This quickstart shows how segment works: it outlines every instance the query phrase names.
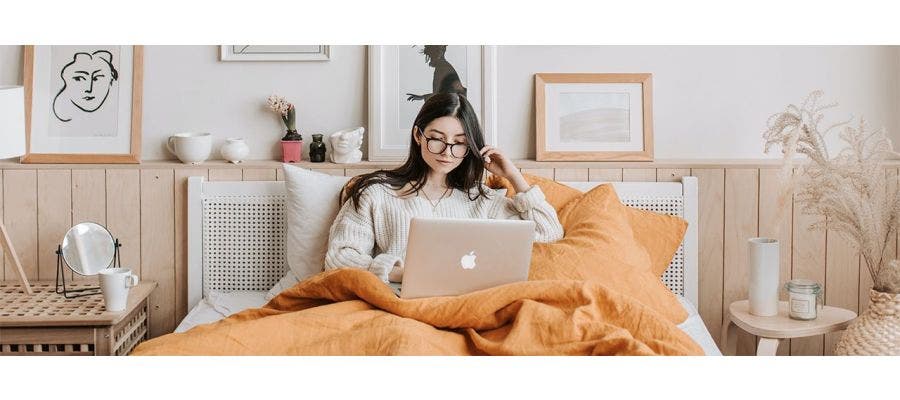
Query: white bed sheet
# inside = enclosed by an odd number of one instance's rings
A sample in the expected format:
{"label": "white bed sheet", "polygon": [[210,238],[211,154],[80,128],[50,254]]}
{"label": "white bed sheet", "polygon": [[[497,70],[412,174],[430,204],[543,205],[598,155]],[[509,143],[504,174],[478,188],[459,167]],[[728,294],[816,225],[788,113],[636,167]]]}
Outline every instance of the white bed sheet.
{"label": "white bed sheet", "polygon": [[682,305],[687,311],[689,315],[687,319],[682,323],[677,326],[686,333],[696,342],[697,342],[708,356],[721,356],[722,354],[710,334],[697,310],[687,299],[682,296],[677,296]]}
{"label": "white bed sheet", "polygon": [[[211,292],[207,298],[202,299],[188,314],[175,330],[176,333],[184,332],[198,325],[214,322],[246,309],[260,307],[267,302],[265,298],[267,292],[231,292],[227,293]],[[679,300],[690,316],[678,327],[698,343],[707,355],[722,355],[705,326],[699,314],[694,306],[682,296],[678,296]]]}

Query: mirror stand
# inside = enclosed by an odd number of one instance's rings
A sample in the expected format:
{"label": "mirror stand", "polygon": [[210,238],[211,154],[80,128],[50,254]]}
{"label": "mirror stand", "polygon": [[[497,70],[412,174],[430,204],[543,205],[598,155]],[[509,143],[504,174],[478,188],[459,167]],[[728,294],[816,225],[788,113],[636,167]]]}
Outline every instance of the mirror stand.
{"label": "mirror stand", "polygon": [[[62,245],[60,244],[55,252],[57,255],[56,294],[61,294],[67,299],[69,299],[92,295],[101,294],[100,287],[92,287],[77,289],[68,289],[66,285],[64,264],[69,267],[68,263],[66,263],[62,254]],[[119,252],[119,248],[122,246],[118,239],[114,240],[114,257],[111,264],[113,268],[121,268],[121,262]]]}

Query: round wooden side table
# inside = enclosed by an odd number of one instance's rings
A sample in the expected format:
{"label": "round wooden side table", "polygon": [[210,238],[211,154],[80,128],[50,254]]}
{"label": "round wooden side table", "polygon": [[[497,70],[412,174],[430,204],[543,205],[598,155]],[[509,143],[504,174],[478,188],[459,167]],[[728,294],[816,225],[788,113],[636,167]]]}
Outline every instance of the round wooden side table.
{"label": "round wooden side table", "polygon": [[774,356],[781,339],[786,339],[820,335],[846,329],[850,322],[858,316],[855,312],[837,307],[825,306],[818,310],[817,318],[809,321],[794,320],[789,317],[788,301],[780,301],[777,316],[763,317],[749,314],[749,300],[742,300],[731,303],[722,330],[722,347],[724,355],[733,355],[736,351],[737,333],[736,326],[751,334],[759,337],[756,356]]}

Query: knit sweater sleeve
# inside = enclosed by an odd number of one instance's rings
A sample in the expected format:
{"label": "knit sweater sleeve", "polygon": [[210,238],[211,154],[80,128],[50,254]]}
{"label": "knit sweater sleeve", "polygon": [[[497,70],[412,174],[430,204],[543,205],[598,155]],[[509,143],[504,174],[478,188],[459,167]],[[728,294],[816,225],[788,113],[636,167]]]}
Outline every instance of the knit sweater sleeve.
{"label": "knit sweater sleeve", "polygon": [[496,195],[495,205],[492,209],[492,218],[497,218],[530,220],[535,222],[535,232],[534,241],[543,243],[552,242],[562,239],[565,234],[555,209],[547,201],[540,187],[534,185],[527,190],[516,194],[511,199],[501,195]]}
{"label": "knit sweater sleeve", "polygon": [[330,229],[328,247],[325,258],[325,269],[329,270],[346,267],[364,269],[370,271],[384,281],[388,281],[388,274],[395,266],[402,267],[402,257],[386,253],[379,254],[373,257],[376,242],[373,212],[373,197],[368,189],[361,194],[360,199],[359,210],[355,208],[352,200],[347,200],[343,205]]}

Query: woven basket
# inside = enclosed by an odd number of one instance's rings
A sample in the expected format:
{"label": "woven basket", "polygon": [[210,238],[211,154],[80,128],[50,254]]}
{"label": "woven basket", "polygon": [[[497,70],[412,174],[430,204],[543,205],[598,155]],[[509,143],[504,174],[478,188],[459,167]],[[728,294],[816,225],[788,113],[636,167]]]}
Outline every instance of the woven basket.
{"label": "woven basket", "polygon": [[900,294],[891,294],[870,290],[871,303],[867,310],[849,325],[834,349],[835,355],[900,355]]}

